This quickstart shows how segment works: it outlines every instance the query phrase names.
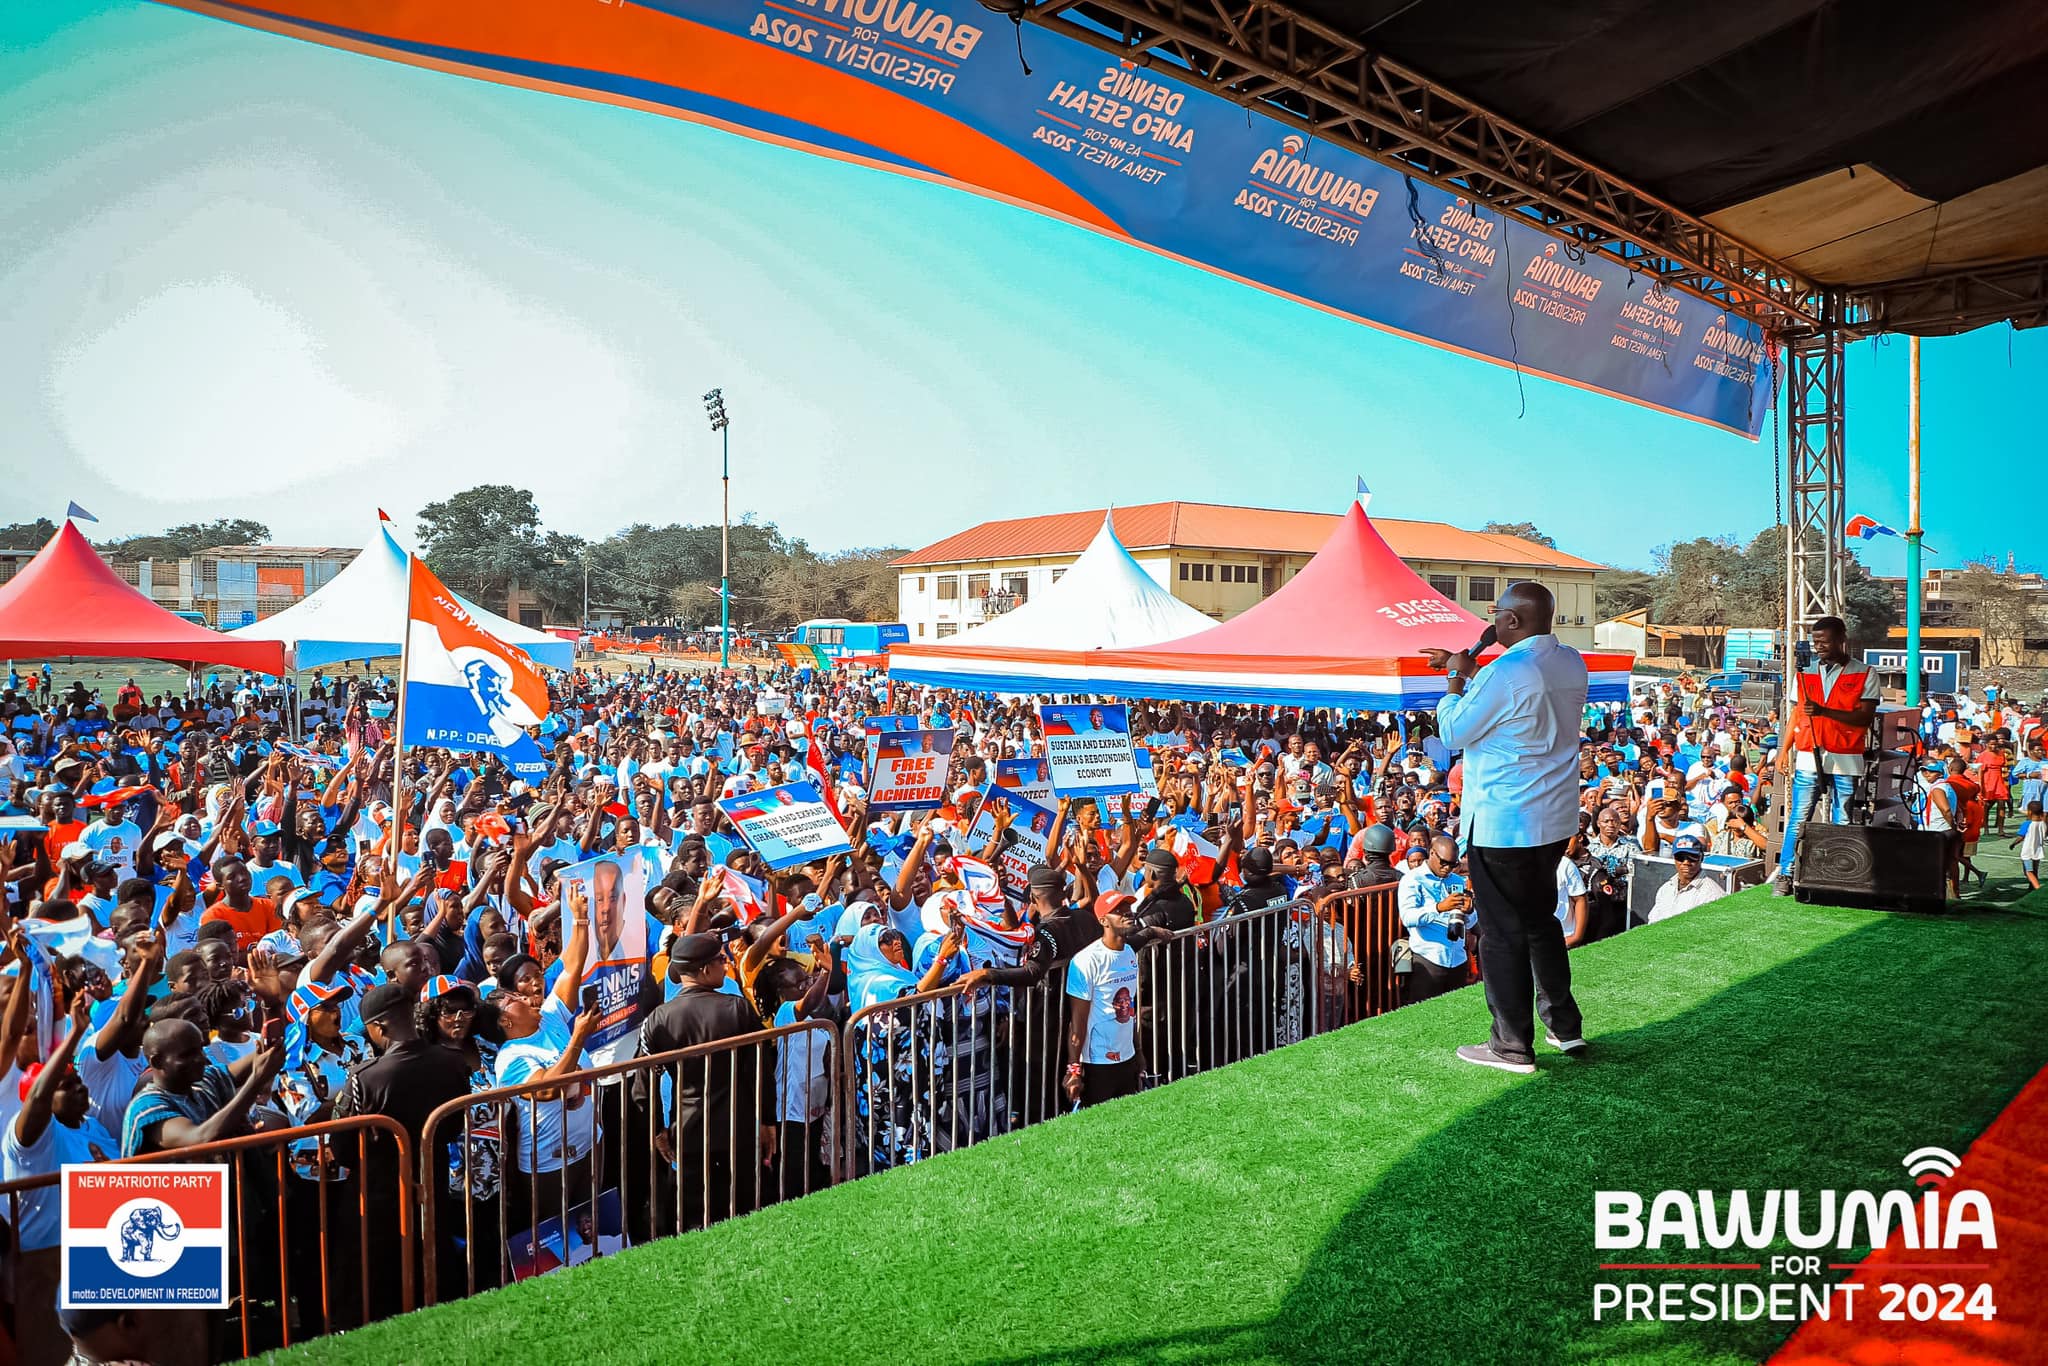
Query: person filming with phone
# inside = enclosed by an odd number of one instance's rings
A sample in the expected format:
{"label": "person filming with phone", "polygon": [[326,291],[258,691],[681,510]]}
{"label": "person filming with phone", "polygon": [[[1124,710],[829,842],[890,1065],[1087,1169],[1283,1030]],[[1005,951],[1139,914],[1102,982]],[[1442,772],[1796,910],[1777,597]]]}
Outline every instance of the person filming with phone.
{"label": "person filming with phone", "polygon": [[1403,978],[1403,1004],[1414,1004],[1467,984],[1469,952],[1466,940],[1472,903],[1465,879],[1456,871],[1459,856],[1455,839],[1440,835],[1429,842],[1423,865],[1403,873],[1396,898],[1402,922],[1407,927],[1411,969]]}

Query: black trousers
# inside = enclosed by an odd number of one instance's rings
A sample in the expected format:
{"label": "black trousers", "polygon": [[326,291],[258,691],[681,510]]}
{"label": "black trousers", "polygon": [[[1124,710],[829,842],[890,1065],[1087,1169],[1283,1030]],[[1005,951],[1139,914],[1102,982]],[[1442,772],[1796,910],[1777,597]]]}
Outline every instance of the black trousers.
{"label": "black trousers", "polygon": [[1469,968],[1465,962],[1453,968],[1440,967],[1418,955],[1411,959],[1411,970],[1402,980],[1403,1004],[1413,1004],[1439,996],[1467,984],[1469,980]]}
{"label": "black trousers", "polygon": [[1486,999],[1492,1018],[1491,1048],[1505,1059],[1525,1063],[1534,1061],[1534,1011],[1560,1039],[1580,1038],[1583,1018],[1570,990],[1570,971],[1562,926],[1556,916],[1557,868],[1567,844],[1566,840],[1540,846],[1517,848],[1471,847],[1468,852],[1470,883],[1481,928],[1479,954]]}
{"label": "black trousers", "polygon": [[1115,1063],[1089,1063],[1083,1065],[1083,1091],[1080,1104],[1086,1107],[1139,1092],[1140,1060],[1134,1058]]}

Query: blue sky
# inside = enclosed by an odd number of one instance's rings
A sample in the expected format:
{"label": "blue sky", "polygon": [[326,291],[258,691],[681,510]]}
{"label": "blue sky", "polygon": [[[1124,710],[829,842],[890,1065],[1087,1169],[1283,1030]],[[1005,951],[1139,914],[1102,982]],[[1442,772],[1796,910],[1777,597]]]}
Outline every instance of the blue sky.
{"label": "blue sky", "polygon": [[[75,498],[116,535],[214,516],[255,516],[290,543],[361,544],[380,505],[409,528],[418,506],[481,481],[531,487],[550,526],[598,537],[635,520],[717,520],[719,455],[698,395],[722,385],[733,417],[734,503],[822,547],[926,543],[980,519],[1167,498],[1339,510],[1363,474],[1383,516],[1536,522],[1568,550],[1616,565],[1646,565],[1655,546],[1694,534],[1749,536],[1773,519],[1773,447],[1531,377],[1521,418],[1514,373],[1349,323],[1002,204],[671,120],[382,63],[145,4],[36,0],[0,11],[0,416],[8,436],[6,521],[55,514]],[[2048,335],[1999,328],[1924,343],[1925,526],[1939,565],[1987,555],[2048,569],[2048,526],[2024,490],[2043,466],[2038,395],[2048,391]],[[1905,526],[1905,340],[1854,345],[1849,370],[1850,512]],[[1861,552],[1876,573],[1900,573],[1903,549],[1883,540]]]}

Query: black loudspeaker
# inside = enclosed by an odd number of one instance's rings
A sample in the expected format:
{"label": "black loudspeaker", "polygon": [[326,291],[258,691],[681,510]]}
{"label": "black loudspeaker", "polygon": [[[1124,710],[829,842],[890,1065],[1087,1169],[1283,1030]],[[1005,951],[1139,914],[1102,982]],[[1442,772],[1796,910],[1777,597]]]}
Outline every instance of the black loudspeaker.
{"label": "black loudspeaker", "polygon": [[1794,872],[1796,898],[1820,904],[1935,913],[1947,910],[1945,871],[1946,834],[1884,826],[1844,826],[1809,821],[1801,830]]}
{"label": "black loudspeaker", "polygon": [[1890,750],[1917,750],[1921,748],[1918,729],[1921,714],[1915,709],[1902,707],[1880,706],[1873,727],[1875,741],[1880,748]]}

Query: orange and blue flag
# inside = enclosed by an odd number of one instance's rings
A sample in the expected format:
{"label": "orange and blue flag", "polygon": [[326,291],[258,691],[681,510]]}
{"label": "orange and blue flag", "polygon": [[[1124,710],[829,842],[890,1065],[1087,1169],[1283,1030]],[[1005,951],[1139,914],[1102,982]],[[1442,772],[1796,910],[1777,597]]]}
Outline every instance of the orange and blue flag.
{"label": "orange and blue flag", "polygon": [[538,725],[551,711],[546,679],[525,654],[488,633],[423,562],[413,556],[409,570],[410,592],[403,687],[404,701],[403,743],[451,750],[492,752],[501,755],[514,771],[525,777],[544,776],[549,766],[525,728]]}

